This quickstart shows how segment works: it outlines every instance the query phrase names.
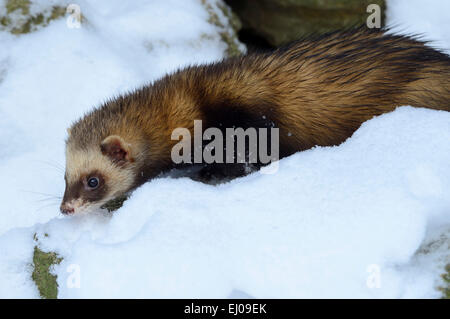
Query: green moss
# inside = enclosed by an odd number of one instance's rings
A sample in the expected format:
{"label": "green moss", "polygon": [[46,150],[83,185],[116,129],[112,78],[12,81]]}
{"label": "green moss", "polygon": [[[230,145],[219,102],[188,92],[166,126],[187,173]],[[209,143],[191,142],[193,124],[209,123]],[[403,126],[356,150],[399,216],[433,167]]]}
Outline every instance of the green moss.
{"label": "green moss", "polygon": [[[58,285],[56,280],[56,276],[50,273],[50,268],[54,265],[58,264],[63,260],[56,253],[52,252],[44,252],[37,245],[34,247],[33,260],[33,266],[32,279],[35,283],[39,291],[41,298],[46,299],[57,299]],[[33,240],[38,241],[36,233]],[[47,233],[45,237],[48,237]]]}
{"label": "green moss", "polygon": [[208,22],[221,28],[225,28],[224,27],[220,20],[218,16],[214,11],[213,7],[208,3],[207,4],[206,0],[203,0],[202,2],[207,11],[209,15],[209,17]]}
{"label": "green moss", "polygon": [[[52,9],[50,16],[46,21],[47,24],[50,21],[55,20],[59,18],[64,16],[66,12],[66,8],[58,6],[53,6]],[[81,16],[81,23],[83,20],[83,16]]]}
{"label": "green moss", "polygon": [[447,264],[446,269],[445,267],[446,274],[445,272],[442,276],[442,278],[444,282],[444,287],[442,287],[438,288],[442,291],[443,295],[442,299],[450,299],[450,264]]}
{"label": "green moss", "polygon": [[125,202],[128,198],[128,196],[123,196],[116,198],[106,203],[100,208],[105,209],[106,209],[110,212],[112,212],[118,209],[123,206],[124,200]]}
{"label": "green moss", "polygon": [[242,28],[242,24],[239,18],[229,7],[222,3],[218,3],[218,7],[224,15],[225,16],[227,17],[232,28],[236,33]]}
{"label": "green moss", "polygon": [[229,28],[222,23],[219,17],[215,11],[212,5],[207,2],[206,0],[202,0],[202,3],[209,15],[208,22],[218,27],[220,30],[219,34],[222,41],[227,45],[226,54],[229,57],[241,55],[242,53],[239,48],[239,44],[237,36],[237,31],[241,28],[241,24],[239,18],[235,15],[232,12],[226,5],[220,2],[217,5],[224,15],[228,18],[231,28]]}
{"label": "green moss", "polygon": [[230,33],[225,32],[221,32],[220,35],[222,41],[226,43],[228,47],[227,46],[226,55],[229,57],[238,56],[242,54],[242,53],[239,48],[235,41],[235,36],[228,34]]}
{"label": "green moss", "polygon": [[9,25],[11,22],[10,18],[5,16],[1,17],[0,18],[0,24],[5,27]]}
{"label": "green moss", "polygon": [[5,6],[8,14],[13,12],[20,9],[23,15],[28,15],[29,13],[30,0],[8,0]]}
{"label": "green moss", "polygon": [[[50,12],[46,11],[46,13],[42,12],[35,15],[30,15],[29,7],[31,2],[28,0],[8,0],[5,5],[7,16],[0,16],[0,26],[15,35],[30,33],[40,28],[38,27],[45,27],[53,20],[55,20],[64,16],[66,12],[66,7],[56,6],[52,7]],[[8,15],[14,12],[16,14],[18,13],[20,18],[13,19]]]}

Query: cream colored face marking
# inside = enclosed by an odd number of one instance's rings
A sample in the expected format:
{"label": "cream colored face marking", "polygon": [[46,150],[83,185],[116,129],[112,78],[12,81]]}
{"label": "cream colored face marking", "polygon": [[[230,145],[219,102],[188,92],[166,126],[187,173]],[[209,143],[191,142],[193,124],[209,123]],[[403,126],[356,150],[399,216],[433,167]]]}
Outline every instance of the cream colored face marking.
{"label": "cream colored face marking", "polygon": [[104,178],[104,181],[107,189],[107,193],[97,200],[93,201],[87,201],[82,198],[70,198],[65,202],[62,203],[61,208],[66,207],[71,211],[73,208],[73,213],[77,213],[99,207],[108,201],[127,192],[132,186],[134,181],[134,177],[131,165],[128,167],[120,167],[116,165],[106,156],[101,153],[100,148],[96,149],[84,150],[74,149],[69,145],[67,145],[66,152],[66,189],[72,185],[79,183],[81,179],[95,171],[100,172]]}

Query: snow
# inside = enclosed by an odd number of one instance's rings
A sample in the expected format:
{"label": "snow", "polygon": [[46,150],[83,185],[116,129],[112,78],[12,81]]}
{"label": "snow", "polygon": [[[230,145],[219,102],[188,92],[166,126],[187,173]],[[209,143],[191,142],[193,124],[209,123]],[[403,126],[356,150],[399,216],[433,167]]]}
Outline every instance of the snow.
{"label": "snow", "polygon": [[[208,14],[200,0],[137,2],[110,1],[78,2],[88,23],[77,29],[68,29],[65,19],[56,20],[38,31],[16,37],[0,30],[0,41],[6,49],[0,51],[0,164],[1,188],[0,251],[0,298],[39,298],[38,291],[31,279],[34,233],[41,250],[57,252],[64,260],[52,268],[59,285],[58,298],[153,297],[224,298],[228,297],[285,298],[439,298],[440,275],[449,261],[450,209],[450,112],[403,107],[368,121],[346,142],[336,147],[318,147],[281,160],[277,174],[266,175],[258,173],[218,186],[204,185],[185,178],[160,178],[145,184],[115,213],[100,212],[70,217],[62,217],[58,211],[59,197],[64,189],[63,173],[65,128],[82,114],[108,98],[149,82],[184,65],[213,61],[223,57],[226,47],[220,40],[217,28],[208,23]],[[388,22],[402,26],[402,32],[421,32],[443,50],[450,50],[447,1],[395,1],[388,2]],[[48,4],[43,2],[32,10],[43,10]]]}
{"label": "snow", "polygon": [[448,18],[450,15],[450,2],[443,0],[430,0],[425,3],[420,0],[388,0],[388,10],[386,16],[389,25],[394,32],[398,32],[406,34],[414,34],[419,35],[425,40],[432,41],[433,46],[450,53],[450,33],[447,31],[450,30],[450,21]]}

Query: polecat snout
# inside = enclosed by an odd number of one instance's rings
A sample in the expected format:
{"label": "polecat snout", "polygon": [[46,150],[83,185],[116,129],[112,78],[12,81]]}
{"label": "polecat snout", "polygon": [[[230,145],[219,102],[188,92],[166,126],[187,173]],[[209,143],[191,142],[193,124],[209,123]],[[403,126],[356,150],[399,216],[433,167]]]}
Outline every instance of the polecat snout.
{"label": "polecat snout", "polygon": [[246,129],[275,127],[279,129],[279,152],[280,158],[317,145],[337,145],[350,136],[364,121],[402,105],[408,105],[450,111],[450,57],[413,38],[360,28],[352,31],[338,32],[315,38],[307,38],[269,53],[251,54],[207,65],[188,67],[124,96],[113,99],[76,122],[70,129],[66,149],[66,187],[61,208],[62,213],[74,213],[98,207],[110,200],[129,192],[153,177],[176,166],[171,157],[171,148],[178,142],[170,137],[176,128],[185,128],[192,132],[195,120],[202,120],[203,129],[216,128],[224,132],[226,128],[239,127]]}

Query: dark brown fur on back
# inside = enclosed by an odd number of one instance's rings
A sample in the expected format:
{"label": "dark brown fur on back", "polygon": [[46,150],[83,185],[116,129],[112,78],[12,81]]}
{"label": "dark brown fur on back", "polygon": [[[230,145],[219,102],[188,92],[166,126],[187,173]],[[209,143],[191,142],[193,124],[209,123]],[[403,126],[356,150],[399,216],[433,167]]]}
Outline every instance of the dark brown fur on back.
{"label": "dark brown fur on back", "polygon": [[109,135],[118,135],[138,149],[144,160],[135,186],[171,167],[170,149],[177,142],[171,140],[171,132],[178,127],[193,129],[193,120],[203,120],[203,129],[210,127],[264,127],[275,126],[280,128],[280,154],[284,156],[319,145],[336,145],[344,141],[366,120],[404,105],[450,111],[450,57],[413,38],[360,28],[356,30],[335,33],[301,40],[269,53],[255,53],[207,65],[188,67],[127,95],[113,99],[75,123],[67,143],[79,149],[93,144],[98,145]]}

